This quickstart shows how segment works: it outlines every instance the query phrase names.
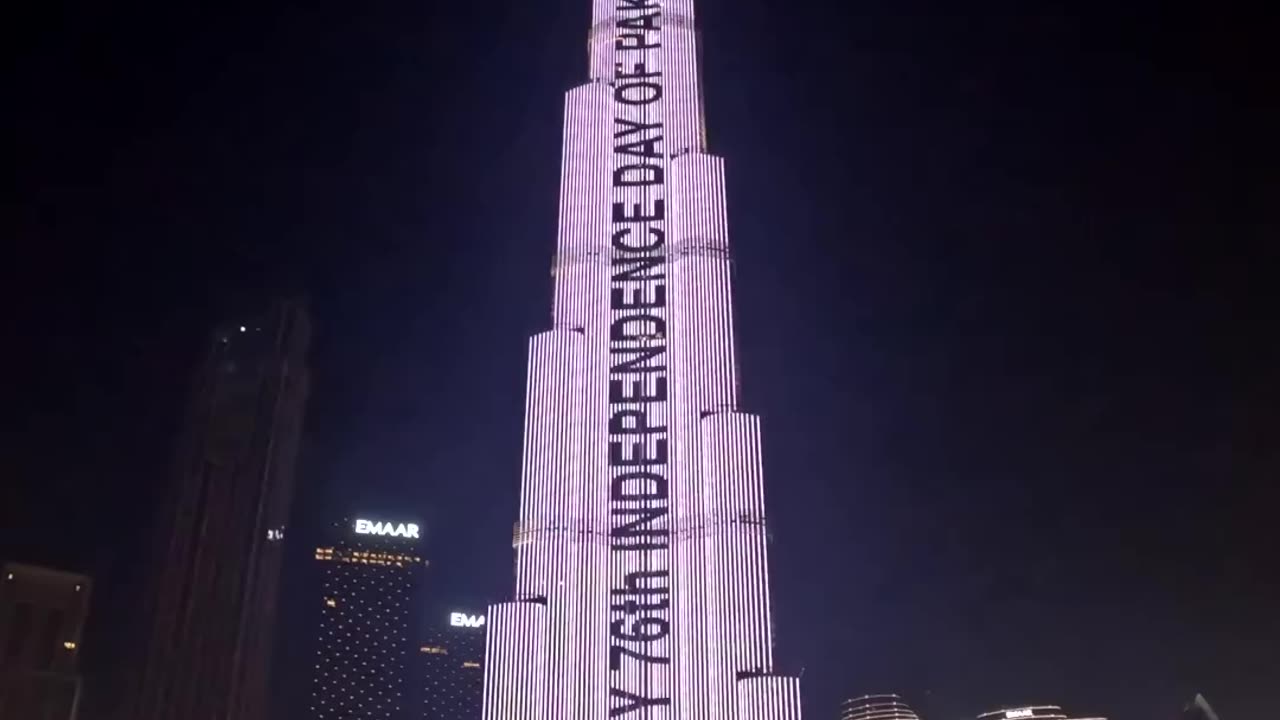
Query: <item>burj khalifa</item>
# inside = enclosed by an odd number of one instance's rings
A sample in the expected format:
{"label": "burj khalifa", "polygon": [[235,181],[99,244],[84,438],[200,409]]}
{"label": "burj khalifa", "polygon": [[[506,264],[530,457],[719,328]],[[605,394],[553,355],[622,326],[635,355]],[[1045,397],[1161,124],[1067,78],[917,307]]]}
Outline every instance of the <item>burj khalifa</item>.
{"label": "burj khalifa", "polygon": [[759,418],[739,408],[723,160],[707,152],[694,0],[595,0],[589,38],[590,80],[566,94],[552,329],[531,338],[519,518],[515,527],[516,599],[489,608],[483,716],[486,720],[799,720],[799,680],[775,672],[768,581],[768,543],[761,463]]}

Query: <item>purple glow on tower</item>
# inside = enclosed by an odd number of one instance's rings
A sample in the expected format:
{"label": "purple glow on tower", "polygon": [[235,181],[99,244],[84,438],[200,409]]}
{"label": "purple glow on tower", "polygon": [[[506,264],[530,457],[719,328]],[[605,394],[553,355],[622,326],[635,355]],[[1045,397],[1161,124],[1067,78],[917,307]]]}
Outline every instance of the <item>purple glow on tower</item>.
{"label": "purple glow on tower", "polygon": [[531,338],[520,516],[515,528],[516,600],[494,606],[488,614],[484,720],[646,718],[665,720],[799,720],[798,680],[774,674],[768,588],[767,547],[758,417],[739,411],[723,160],[706,153],[693,0],[595,0],[589,41],[591,81],[567,93],[552,329]]}

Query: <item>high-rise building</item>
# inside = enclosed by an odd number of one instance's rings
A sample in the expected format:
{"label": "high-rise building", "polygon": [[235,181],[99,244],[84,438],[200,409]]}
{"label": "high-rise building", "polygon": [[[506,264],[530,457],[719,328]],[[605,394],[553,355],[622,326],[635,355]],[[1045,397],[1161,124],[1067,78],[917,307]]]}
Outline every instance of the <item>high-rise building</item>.
{"label": "high-rise building", "polygon": [[881,694],[877,695],[867,695],[846,700],[841,705],[840,720],[919,720],[917,715],[897,694]]}
{"label": "high-rise building", "polygon": [[430,617],[424,629],[423,640],[419,648],[422,685],[423,720],[480,719],[481,708],[485,634],[484,614],[455,609],[444,613],[439,613]]}
{"label": "high-rise building", "polygon": [[740,409],[732,311],[724,163],[707,152],[693,0],[595,0],[589,39],[590,80],[567,92],[552,327],[530,340],[522,487],[515,533],[516,599],[489,608],[484,710],[486,720],[644,718],[789,720],[800,716],[798,679],[775,671],[758,417]]}
{"label": "high-rise building", "polygon": [[89,578],[83,575],[10,562],[0,569],[0,718],[28,720],[75,720],[80,702],[81,682],[78,666],[82,632],[87,615],[91,585]]}
{"label": "high-rise building", "polygon": [[1008,707],[978,715],[978,720],[1106,720],[1106,718],[1096,717],[1087,718],[1081,717],[1072,718],[1067,716],[1059,706],[1047,705],[1035,705],[1032,706]]}
{"label": "high-rise building", "polygon": [[315,559],[322,565],[321,595],[315,599],[320,619],[314,666],[309,717],[315,720],[398,720],[411,717],[414,692],[410,686],[417,653],[415,633],[426,564],[423,556],[420,526],[400,518],[349,518],[334,524],[327,543],[316,548]]}
{"label": "high-rise building", "polygon": [[238,319],[214,332],[200,367],[178,450],[172,494],[164,513],[148,617],[151,626],[138,701],[132,720],[263,720],[267,707],[267,673],[275,623],[277,589],[285,528],[292,492],[295,460],[308,391],[307,351],[310,332],[308,315],[298,302],[282,302],[260,317]]}

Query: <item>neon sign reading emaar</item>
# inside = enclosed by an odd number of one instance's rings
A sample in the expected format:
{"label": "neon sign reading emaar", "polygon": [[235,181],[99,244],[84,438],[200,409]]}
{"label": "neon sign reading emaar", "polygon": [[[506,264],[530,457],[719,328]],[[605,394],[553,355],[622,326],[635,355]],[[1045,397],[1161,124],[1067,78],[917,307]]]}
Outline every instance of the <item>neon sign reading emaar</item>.
{"label": "neon sign reading emaar", "polygon": [[356,519],[354,529],[357,534],[376,535],[419,539],[419,525],[411,523],[399,523],[370,521],[365,519]]}
{"label": "neon sign reading emaar", "polygon": [[485,618],[483,615],[470,615],[459,612],[452,612],[450,615],[450,625],[456,627],[465,627],[478,628],[484,626]]}

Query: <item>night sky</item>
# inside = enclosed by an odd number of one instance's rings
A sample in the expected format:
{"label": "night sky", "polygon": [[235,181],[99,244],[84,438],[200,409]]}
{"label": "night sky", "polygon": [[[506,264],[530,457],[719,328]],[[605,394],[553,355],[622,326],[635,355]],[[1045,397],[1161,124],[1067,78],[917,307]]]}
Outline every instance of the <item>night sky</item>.
{"label": "night sky", "polygon": [[[700,0],[710,151],[726,157],[745,409],[763,414],[779,664],[803,675],[807,718],[833,719],[841,696],[899,691],[929,720],[960,720],[1006,703],[1043,702],[1119,720],[1168,719],[1198,690],[1229,720],[1280,718],[1280,490],[1280,347],[1276,317],[1280,183],[1268,138],[1280,124],[1273,79],[1262,71],[1265,19],[1154,2],[1078,4],[1066,11],[1043,3]],[[315,317],[314,384],[290,534],[280,642],[280,717],[300,719],[306,672],[308,558],[317,528],[350,511],[413,513],[427,521],[434,597],[465,604],[504,599],[511,586],[527,336],[549,326],[563,91],[586,79],[587,0],[495,3],[38,3],[39,16],[10,17],[5,111],[4,388],[0,458],[0,558],[54,564],[98,578],[85,657],[92,707],[104,707],[127,670],[146,548],[196,356],[212,325],[286,294],[307,294]]]}

